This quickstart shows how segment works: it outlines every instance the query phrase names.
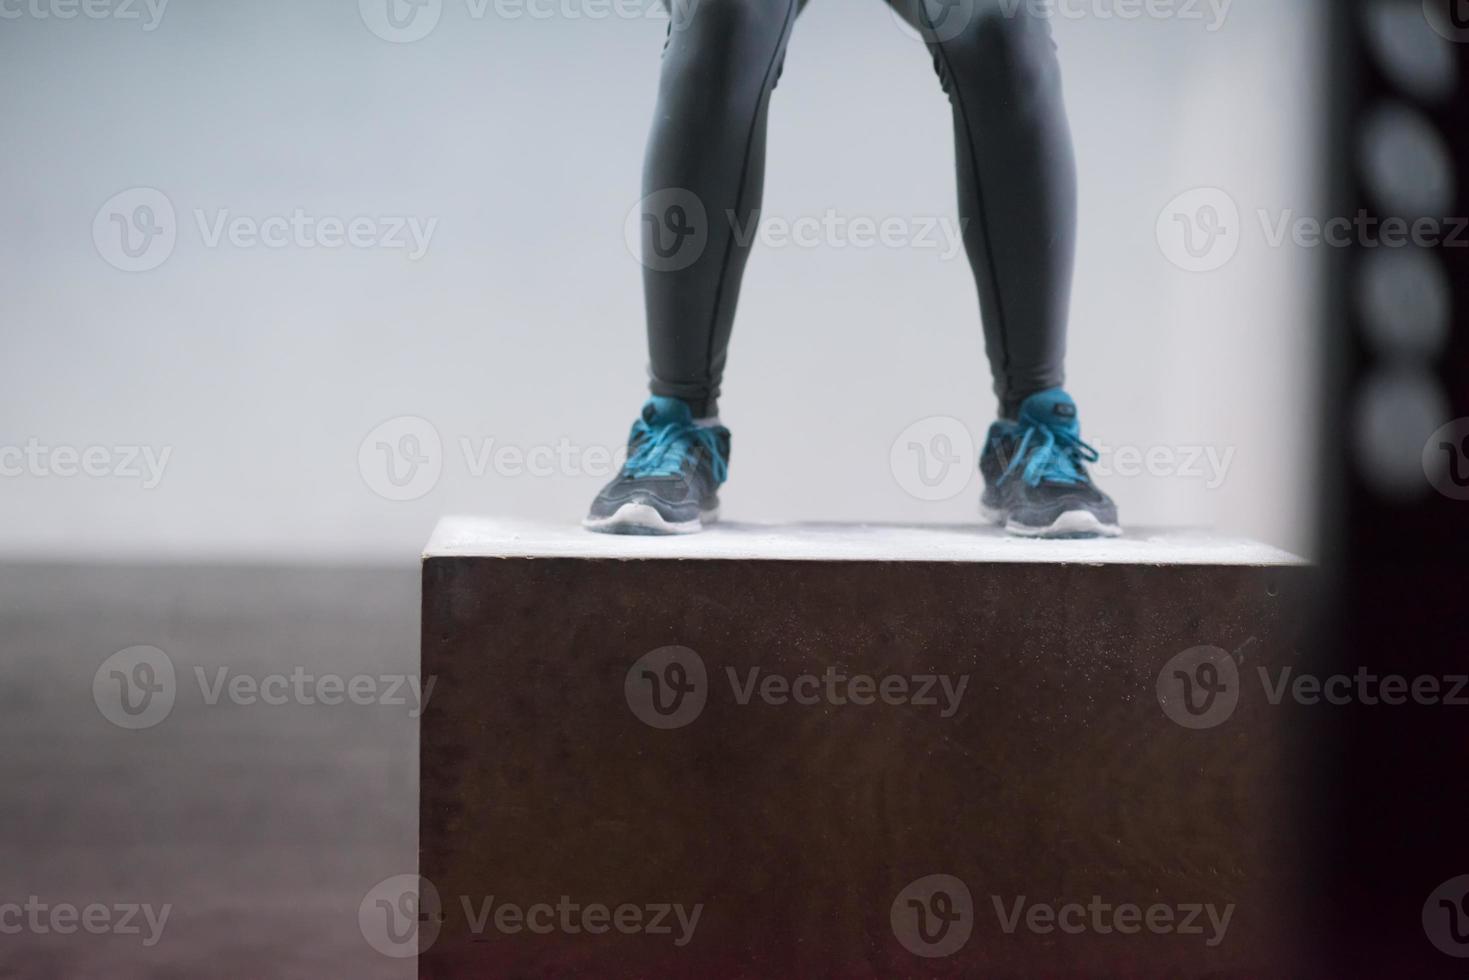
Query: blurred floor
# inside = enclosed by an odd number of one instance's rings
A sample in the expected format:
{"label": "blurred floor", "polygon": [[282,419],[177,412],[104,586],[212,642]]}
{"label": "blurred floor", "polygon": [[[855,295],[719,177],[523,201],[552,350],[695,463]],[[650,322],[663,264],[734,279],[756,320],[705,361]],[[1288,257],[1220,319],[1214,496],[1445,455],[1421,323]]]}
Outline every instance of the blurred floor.
{"label": "blurred floor", "polygon": [[[416,869],[416,705],[407,685],[388,690],[417,671],[418,581],[415,566],[387,570],[0,566],[0,779],[0,977],[409,977],[412,961],[388,959],[370,948],[358,927],[357,908],[374,883]],[[155,645],[175,666],[177,698],[167,718],[144,730],[126,730],[107,720],[93,695],[93,678],[109,655],[136,645]],[[264,703],[213,691],[227,665],[229,679],[359,677],[364,704]],[[138,934],[56,933],[48,915],[62,904],[108,906],[108,921],[121,926],[129,905],[172,908],[160,932],[134,912]],[[36,903],[48,906],[38,925],[2,911],[5,903]]]}

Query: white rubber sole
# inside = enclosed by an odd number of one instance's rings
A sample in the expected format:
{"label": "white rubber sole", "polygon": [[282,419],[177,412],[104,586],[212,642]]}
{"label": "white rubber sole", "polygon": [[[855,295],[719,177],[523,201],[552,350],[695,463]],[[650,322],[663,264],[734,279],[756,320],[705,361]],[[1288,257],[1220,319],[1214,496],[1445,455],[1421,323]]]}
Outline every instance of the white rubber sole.
{"label": "white rubber sole", "polygon": [[601,533],[626,534],[671,535],[698,533],[710,524],[717,522],[719,511],[717,507],[709,511],[701,512],[700,517],[687,522],[671,522],[664,519],[655,508],[643,503],[628,503],[623,505],[613,514],[604,518],[585,518],[582,524],[585,529]]}
{"label": "white rubber sole", "polygon": [[984,519],[994,524],[1002,526],[1007,533],[1018,537],[1039,538],[1117,537],[1123,533],[1120,525],[1103,523],[1092,512],[1084,510],[1065,511],[1058,516],[1056,520],[1046,527],[1033,527],[1019,524],[1009,519],[1005,513],[981,504],[981,511]]}

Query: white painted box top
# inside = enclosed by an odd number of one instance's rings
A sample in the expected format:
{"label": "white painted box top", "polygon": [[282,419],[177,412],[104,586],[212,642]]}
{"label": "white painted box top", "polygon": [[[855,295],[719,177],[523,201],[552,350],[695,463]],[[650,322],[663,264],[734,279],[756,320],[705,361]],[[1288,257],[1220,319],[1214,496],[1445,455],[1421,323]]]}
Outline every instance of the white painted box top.
{"label": "white painted box top", "polygon": [[979,525],[760,524],[723,522],[700,534],[662,537],[597,534],[569,521],[563,523],[476,516],[449,516],[440,520],[424,552],[424,557],[643,559],[818,561],[907,561],[1162,565],[1301,565],[1305,560],[1273,546],[1198,530],[1133,528],[1117,539],[1071,540],[1034,540],[1010,537],[997,528]]}

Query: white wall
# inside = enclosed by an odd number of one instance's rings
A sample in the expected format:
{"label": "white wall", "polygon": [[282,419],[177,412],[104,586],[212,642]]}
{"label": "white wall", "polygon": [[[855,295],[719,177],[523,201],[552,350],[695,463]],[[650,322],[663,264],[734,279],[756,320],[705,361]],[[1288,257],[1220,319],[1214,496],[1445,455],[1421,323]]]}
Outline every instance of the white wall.
{"label": "white wall", "polygon": [[[370,33],[354,4],[179,2],[149,31],[140,21],[22,17],[1,22],[0,183],[0,447],[146,447],[171,453],[156,488],[125,475],[61,477],[29,461],[0,478],[0,556],[382,558],[414,554],[441,512],[498,512],[575,520],[601,479],[469,471],[461,440],[477,445],[617,447],[644,394],[640,269],[623,244],[623,219],[635,203],[665,21],[657,17],[594,19],[581,0],[564,0],[581,18],[472,17],[470,0],[444,0],[438,27],[417,43],[389,44]],[[1130,523],[1215,525],[1293,548],[1308,547],[1316,253],[1268,246],[1256,209],[1316,214],[1317,46],[1313,4],[1237,0],[1216,32],[1197,19],[1108,19],[1109,0],[1071,0],[1056,25],[1082,174],[1081,240],[1069,372],[1088,438],[1107,447],[1198,447],[1230,461],[1220,485],[1189,475],[1104,478]],[[889,452],[900,431],[928,416],[954,416],[978,436],[994,411],[968,264],[924,249],[760,248],[747,274],[721,414],[736,434],[727,516],[763,520],[965,521],[974,517],[978,479],[944,502],[916,500],[893,475]],[[771,119],[767,215],[953,216],[951,119],[926,55],[878,1],[816,0],[798,25]],[[314,217],[405,216],[438,223],[422,260],[393,249],[209,246],[194,212],[263,218],[300,208]],[[1174,195],[1202,185],[1225,189],[1243,211],[1239,254],[1217,272],[1186,272],[1167,260],[1154,229]],[[443,441],[438,482],[420,499],[394,503],[373,492],[359,467],[359,447],[375,425],[402,415],[428,419]],[[136,186],[160,189],[176,211],[176,246],[151,272],[120,272],[93,244],[93,220],[111,196]]]}

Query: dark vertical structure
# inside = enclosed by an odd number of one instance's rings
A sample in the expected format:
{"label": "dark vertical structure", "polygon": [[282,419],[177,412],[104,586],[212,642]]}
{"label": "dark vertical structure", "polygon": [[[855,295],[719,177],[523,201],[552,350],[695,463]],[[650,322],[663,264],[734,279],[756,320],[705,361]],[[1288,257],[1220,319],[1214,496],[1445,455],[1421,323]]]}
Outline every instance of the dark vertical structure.
{"label": "dark vertical structure", "polygon": [[[1326,156],[1338,216],[1363,216],[1350,248],[1332,250],[1325,342],[1329,399],[1323,436],[1322,556],[1336,596],[1322,623],[1319,652],[1331,673],[1440,678],[1438,700],[1449,699],[1457,675],[1469,674],[1469,442],[1469,231],[1469,132],[1465,64],[1469,57],[1469,1],[1333,0],[1322,13],[1333,59],[1331,143]],[[1417,697],[1410,688],[1403,704],[1365,703],[1321,711],[1320,803],[1306,827],[1318,846],[1319,947],[1332,976],[1469,976],[1469,876],[1469,832],[1469,705],[1431,704],[1426,680]],[[1431,218],[1440,235],[1392,248],[1399,225],[1376,224],[1394,217],[1407,224]]]}

